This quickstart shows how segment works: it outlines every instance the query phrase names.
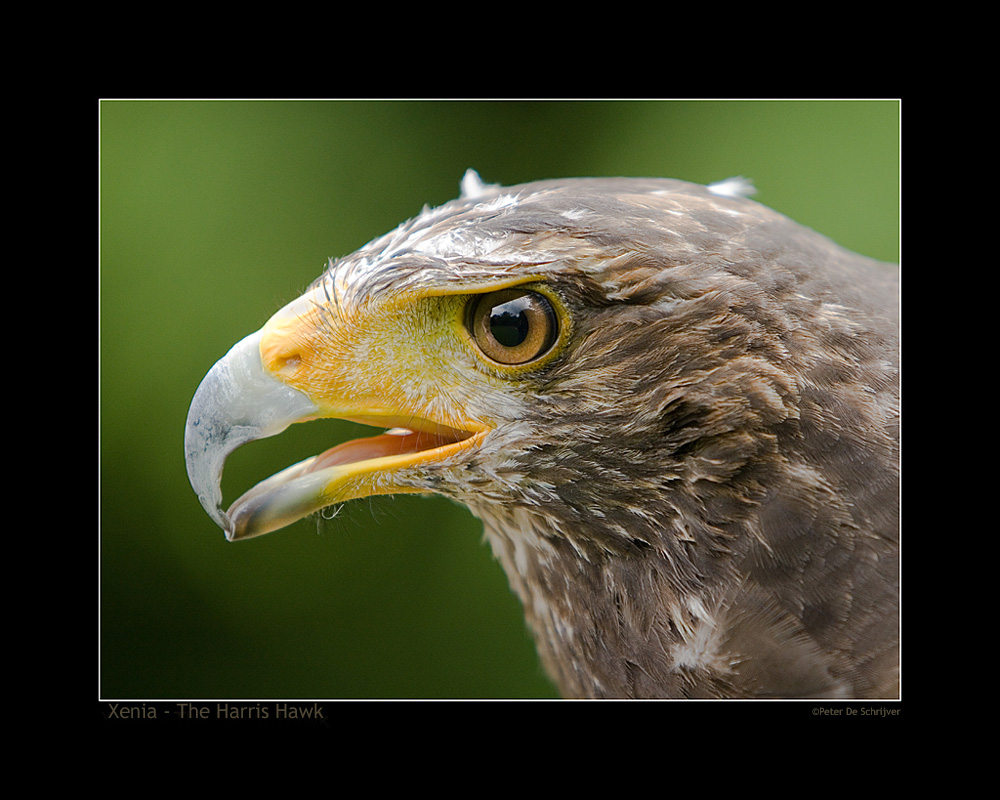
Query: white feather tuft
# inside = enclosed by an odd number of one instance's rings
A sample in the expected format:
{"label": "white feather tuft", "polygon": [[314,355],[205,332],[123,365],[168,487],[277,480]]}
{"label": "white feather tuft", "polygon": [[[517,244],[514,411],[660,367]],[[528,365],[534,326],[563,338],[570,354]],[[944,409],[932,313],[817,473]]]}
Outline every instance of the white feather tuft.
{"label": "white feather tuft", "polygon": [[461,197],[464,199],[476,199],[486,194],[489,187],[483,182],[477,172],[471,168],[467,169],[461,181]]}
{"label": "white feather tuft", "polygon": [[710,192],[716,195],[720,196],[736,198],[746,198],[756,194],[756,188],[750,180],[742,176],[736,176],[710,184],[707,187]]}

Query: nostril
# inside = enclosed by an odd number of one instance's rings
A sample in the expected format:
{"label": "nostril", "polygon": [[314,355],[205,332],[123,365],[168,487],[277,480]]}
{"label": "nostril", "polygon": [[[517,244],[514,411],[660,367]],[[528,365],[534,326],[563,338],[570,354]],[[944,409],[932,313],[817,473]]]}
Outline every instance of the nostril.
{"label": "nostril", "polygon": [[312,291],[291,302],[272,316],[261,330],[260,347],[260,356],[265,369],[270,373],[286,380],[297,377],[303,368],[311,362],[309,357],[313,343],[313,331],[316,326],[316,305]]}
{"label": "nostril", "polygon": [[264,330],[261,340],[260,351],[262,361],[266,368],[273,373],[286,377],[295,373],[301,366],[303,359],[303,350],[293,330],[289,330],[289,325],[274,325],[270,323]]}
{"label": "nostril", "polygon": [[266,341],[262,341],[261,352],[262,361],[266,369],[273,374],[284,377],[292,376],[299,370],[303,359],[301,349],[290,342],[273,338]]}

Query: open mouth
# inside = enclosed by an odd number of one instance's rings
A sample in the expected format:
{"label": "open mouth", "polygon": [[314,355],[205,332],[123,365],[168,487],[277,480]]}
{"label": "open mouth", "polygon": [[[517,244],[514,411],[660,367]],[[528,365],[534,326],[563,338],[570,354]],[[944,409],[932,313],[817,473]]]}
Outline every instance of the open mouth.
{"label": "open mouth", "polygon": [[[347,385],[339,399],[319,405],[310,396],[278,379],[274,372],[263,367],[260,330],[237,343],[205,376],[193,397],[185,428],[185,454],[188,476],[202,506],[232,542],[273,532],[324,508],[356,498],[382,494],[433,492],[425,474],[445,469],[467,450],[478,447],[489,428],[462,416],[442,422],[413,415],[407,403],[376,390],[357,392]],[[279,434],[291,425],[321,418],[338,418],[383,430],[377,435],[347,441],[285,469],[255,485],[223,512],[221,480],[227,457],[243,444]]]}
{"label": "open mouth", "polygon": [[[416,485],[409,487],[398,483],[394,478],[400,471],[411,467],[441,462],[479,443],[486,431],[461,430],[420,420],[409,419],[407,427],[395,427],[380,435],[348,441],[302,461],[262,481],[235,501],[226,514],[229,523],[225,530],[229,541],[246,539],[272,532],[328,506],[354,498],[378,494],[427,491]],[[375,420],[352,420],[372,424]]]}

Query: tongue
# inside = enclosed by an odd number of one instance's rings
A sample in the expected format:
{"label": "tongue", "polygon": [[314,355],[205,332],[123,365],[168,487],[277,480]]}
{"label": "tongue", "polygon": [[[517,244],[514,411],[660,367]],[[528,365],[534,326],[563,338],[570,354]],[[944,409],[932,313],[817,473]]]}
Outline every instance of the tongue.
{"label": "tongue", "polygon": [[318,455],[308,468],[310,472],[329,467],[389,456],[395,456],[413,453],[453,443],[465,437],[454,430],[448,434],[421,432],[416,432],[401,428],[396,428],[384,434],[372,437],[353,440],[338,445]]}

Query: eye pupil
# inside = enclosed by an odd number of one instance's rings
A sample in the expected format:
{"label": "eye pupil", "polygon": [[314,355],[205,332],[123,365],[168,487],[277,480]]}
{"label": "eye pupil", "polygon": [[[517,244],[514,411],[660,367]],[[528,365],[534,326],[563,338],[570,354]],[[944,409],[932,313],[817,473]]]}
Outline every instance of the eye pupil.
{"label": "eye pupil", "polygon": [[558,332],[557,317],[550,301],[541,293],[520,289],[508,289],[490,293],[473,298],[469,327],[475,341],[482,353],[493,361],[508,365],[517,365],[531,362],[548,352],[556,341]]}
{"label": "eye pupil", "polygon": [[514,300],[492,308],[489,322],[491,334],[502,347],[512,348],[522,344],[527,337],[529,330],[529,323],[523,300]]}

